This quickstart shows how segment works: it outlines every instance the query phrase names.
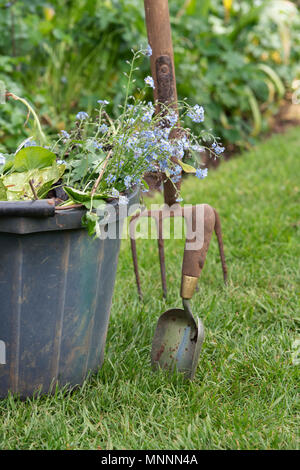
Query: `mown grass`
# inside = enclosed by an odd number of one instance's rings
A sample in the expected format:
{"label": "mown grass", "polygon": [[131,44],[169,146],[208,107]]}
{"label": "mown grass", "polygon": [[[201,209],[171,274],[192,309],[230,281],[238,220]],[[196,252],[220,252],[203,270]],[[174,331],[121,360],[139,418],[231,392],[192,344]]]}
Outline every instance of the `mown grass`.
{"label": "mown grass", "polygon": [[58,392],[54,397],[43,397],[22,402],[11,397],[0,402],[0,448],[5,449],[281,449],[299,448],[299,403],[297,393],[298,366],[293,351],[299,317],[299,304],[296,288],[299,271],[299,174],[300,170],[299,157],[300,136],[299,129],[293,129],[285,135],[275,136],[241,157],[222,165],[203,182],[190,177],[182,186],[185,203],[206,202],[216,207],[221,214],[229,274],[229,285],[224,289],[216,240],[212,242],[200,284],[200,289],[192,303],[193,311],[203,319],[206,330],[206,339],[194,382],[185,382],[180,375],[170,377],[163,373],[152,373],[150,365],[151,342],[158,315],[171,306],[181,306],[179,294],[183,241],[178,240],[166,242],[167,269],[169,293],[167,301],[162,300],[156,241],[139,241],[139,251],[144,297],[144,304],[138,302],[128,240],[123,242],[108,337],[104,367],[79,389],[71,393]]}

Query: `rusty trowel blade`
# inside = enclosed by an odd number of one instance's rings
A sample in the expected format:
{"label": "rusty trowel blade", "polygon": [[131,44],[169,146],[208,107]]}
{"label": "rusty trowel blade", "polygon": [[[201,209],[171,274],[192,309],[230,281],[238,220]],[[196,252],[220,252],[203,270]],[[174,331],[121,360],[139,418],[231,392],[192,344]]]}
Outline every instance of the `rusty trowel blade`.
{"label": "rusty trowel blade", "polygon": [[[160,368],[169,370],[183,372],[186,378],[193,378],[196,368],[204,337],[203,332],[203,326],[199,319],[197,327],[196,322],[186,316],[186,311],[179,309],[171,309],[166,312],[159,318],[153,340],[151,356],[152,365],[155,370]],[[199,338],[198,329],[200,326],[200,336]]]}

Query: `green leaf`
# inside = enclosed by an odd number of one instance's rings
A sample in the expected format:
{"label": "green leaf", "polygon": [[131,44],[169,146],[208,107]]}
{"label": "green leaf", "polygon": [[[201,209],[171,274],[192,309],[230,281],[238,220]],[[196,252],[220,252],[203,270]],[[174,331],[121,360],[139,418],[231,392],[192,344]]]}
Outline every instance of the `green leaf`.
{"label": "green leaf", "polygon": [[186,13],[189,15],[194,15],[196,10],[196,5],[197,1],[195,0],[189,0],[188,4],[187,2]]}
{"label": "green leaf", "polygon": [[93,202],[91,199],[87,201],[83,202],[83,205],[89,210],[93,209],[97,209],[103,205],[104,207],[108,204],[102,199],[96,199],[96,201],[93,197]]}
{"label": "green leaf", "polygon": [[196,11],[198,15],[202,17],[206,17],[208,13],[210,6],[211,0],[190,0],[183,6],[183,10],[185,7],[185,10],[186,14],[192,16],[196,14]]}
{"label": "green leaf", "polygon": [[[83,203],[87,202],[91,200],[91,193],[89,193],[70,187],[65,186],[64,189],[65,191],[69,196],[75,203]],[[103,195],[95,194],[93,197],[94,200],[99,200],[103,199]]]}
{"label": "green leaf", "polygon": [[4,166],[2,170],[3,173],[5,173],[11,169],[13,165],[14,158],[15,158],[14,154],[4,154],[3,156],[5,157],[6,161]]}
{"label": "green leaf", "polygon": [[228,37],[231,41],[235,41],[240,33],[242,31],[246,28],[252,25],[257,23],[267,4],[267,1],[264,1],[262,4],[257,7],[254,7],[249,10],[249,12],[241,16],[241,18],[237,21],[233,30],[229,33]]}
{"label": "green leaf", "polygon": [[270,77],[274,84],[277,89],[278,93],[280,97],[283,97],[285,93],[285,87],[282,81],[279,76],[271,67],[266,64],[259,64],[258,67],[261,70]]}
{"label": "green leaf", "polygon": [[262,116],[259,107],[258,103],[253,92],[249,86],[245,87],[245,90],[249,98],[249,104],[252,112],[253,118],[253,128],[251,132],[251,136],[256,136],[260,133],[262,126]]}
{"label": "green leaf", "polygon": [[143,181],[141,181],[144,186],[146,189],[147,190],[149,190],[149,186],[147,182],[143,179],[141,180]]}
{"label": "green leaf", "polygon": [[196,169],[190,165],[187,164],[182,162],[183,161],[178,160],[177,162],[181,167],[185,173],[196,173]]}
{"label": "green leaf", "polygon": [[36,147],[30,147],[22,148],[16,155],[14,161],[14,169],[18,172],[23,172],[36,169],[41,169],[49,167],[55,162],[56,158],[55,154],[49,150],[42,147],[34,146]]}
{"label": "green leaf", "polygon": [[92,212],[87,212],[82,218],[82,223],[83,227],[87,228],[89,236],[91,236],[95,235],[96,229],[96,225],[98,222],[98,215]]}
{"label": "green leaf", "polygon": [[0,179],[0,200],[2,201],[6,201],[7,199],[7,191],[2,179]]}
{"label": "green leaf", "polygon": [[5,176],[2,179],[7,195],[7,200],[26,200],[34,198],[33,197],[32,191],[28,181],[31,180],[36,191],[39,197],[45,197],[51,186],[61,178],[65,170],[65,166],[54,163],[52,167],[39,170],[37,169],[25,172],[15,172]]}
{"label": "green leaf", "polygon": [[50,190],[53,185],[61,178],[65,171],[65,165],[57,165],[56,163],[51,167],[53,168],[45,169],[40,171],[42,177],[43,177],[44,181],[42,185],[39,189],[37,187],[37,194],[39,198],[44,198]]}

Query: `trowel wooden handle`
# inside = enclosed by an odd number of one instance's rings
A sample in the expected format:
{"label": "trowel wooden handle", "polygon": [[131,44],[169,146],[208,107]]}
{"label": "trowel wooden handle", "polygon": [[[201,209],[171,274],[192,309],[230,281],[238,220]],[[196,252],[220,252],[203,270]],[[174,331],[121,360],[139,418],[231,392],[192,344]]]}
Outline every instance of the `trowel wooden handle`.
{"label": "trowel wooden handle", "polygon": [[[154,99],[160,103],[173,106],[177,113],[177,100],[176,81],[174,63],[174,58],[171,31],[170,20],[169,15],[168,0],[144,0],[148,41],[152,49],[151,64],[151,72],[155,84],[154,95]],[[177,192],[180,188],[180,183],[176,183],[176,189],[168,179],[164,185],[164,195],[165,203],[170,206],[176,203]],[[171,137],[176,138],[176,132]]]}
{"label": "trowel wooden handle", "polygon": [[[196,288],[198,280],[203,269],[212,234],[214,229],[215,219],[214,213],[210,206],[206,205],[201,205],[187,209],[184,214],[187,225],[187,238],[185,248],[182,270],[181,297],[184,299],[190,299],[192,298]],[[194,245],[198,244],[200,248],[194,249],[190,249]]]}

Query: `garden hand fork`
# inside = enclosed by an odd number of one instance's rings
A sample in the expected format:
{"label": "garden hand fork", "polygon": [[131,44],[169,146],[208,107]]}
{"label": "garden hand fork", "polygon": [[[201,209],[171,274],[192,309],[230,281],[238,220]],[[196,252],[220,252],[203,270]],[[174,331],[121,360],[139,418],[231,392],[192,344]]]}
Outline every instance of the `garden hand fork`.
{"label": "garden hand fork", "polygon": [[[177,114],[177,95],[171,32],[168,4],[168,0],[144,0],[148,40],[152,50],[151,61],[151,70],[155,85],[154,92],[154,97],[158,112],[161,104],[172,106]],[[171,217],[185,217],[183,208],[176,202],[181,183],[180,181],[174,185],[170,180],[158,174],[157,180],[164,179],[164,198],[165,206],[161,210],[155,211],[144,211],[132,217],[130,224],[130,230],[131,246],[135,273],[138,291],[140,298],[142,298],[142,293],[138,267],[135,234],[135,227],[140,217],[151,217],[155,219],[158,236],[158,245],[162,285],[164,298],[167,296],[167,292],[165,262],[163,230],[163,219]],[[213,208],[215,224],[214,227],[218,240],[222,264],[224,279],[226,282],[227,274],[227,270],[225,261],[221,229],[220,219],[216,211]],[[177,138],[181,133],[180,129],[174,129],[171,134],[171,138]],[[203,217],[202,223],[205,225],[205,221]],[[204,266],[205,256],[202,262]],[[212,232],[209,233],[211,238]]]}

